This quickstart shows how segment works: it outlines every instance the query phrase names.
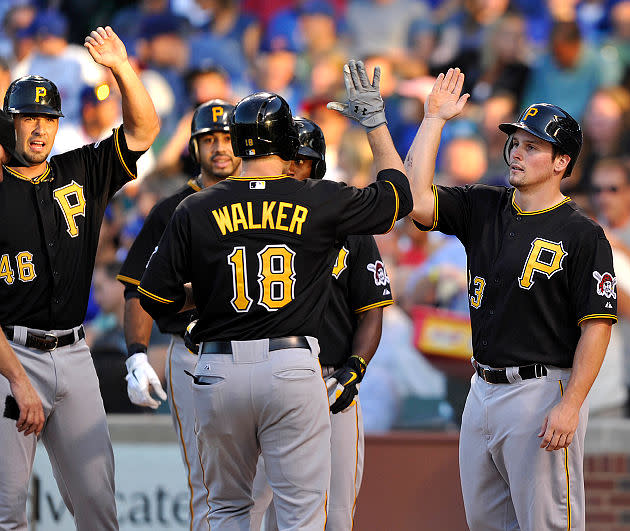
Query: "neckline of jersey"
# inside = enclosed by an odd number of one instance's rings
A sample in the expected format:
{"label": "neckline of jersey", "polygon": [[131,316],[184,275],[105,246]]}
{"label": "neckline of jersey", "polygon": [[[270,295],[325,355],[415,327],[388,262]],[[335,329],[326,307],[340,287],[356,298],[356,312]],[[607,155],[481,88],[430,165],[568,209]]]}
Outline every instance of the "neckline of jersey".
{"label": "neckline of jersey", "polygon": [[201,191],[203,187],[200,184],[197,179],[189,179],[188,183],[187,183],[189,187],[193,189],[196,192]]}
{"label": "neckline of jersey", "polygon": [[522,210],[518,205],[515,200],[514,193],[512,193],[512,205],[518,214],[523,215],[536,215],[546,213],[557,208],[562,205],[572,200],[568,196],[560,202],[552,206],[542,210],[526,211]]}
{"label": "neckline of jersey", "polygon": [[228,180],[247,181],[275,180],[283,179],[285,178],[289,178],[289,174],[279,174],[281,175],[267,176],[231,176],[227,177]]}
{"label": "neckline of jersey", "polygon": [[21,180],[29,182],[33,184],[39,184],[47,180],[51,172],[50,166],[48,162],[46,162],[46,169],[42,174],[38,176],[33,178],[29,178],[23,175],[17,171],[3,164],[3,168],[12,175]]}

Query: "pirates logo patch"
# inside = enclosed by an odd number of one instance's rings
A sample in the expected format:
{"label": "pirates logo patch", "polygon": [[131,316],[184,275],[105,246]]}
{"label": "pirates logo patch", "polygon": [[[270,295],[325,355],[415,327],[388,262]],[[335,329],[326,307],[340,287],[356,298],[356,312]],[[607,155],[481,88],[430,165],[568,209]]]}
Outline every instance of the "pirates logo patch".
{"label": "pirates logo patch", "polygon": [[388,276],[386,272],[384,264],[378,259],[375,263],[371,263],[366,266],[368,270],[374,274],[374,279],[375,285],[380,286],[378,285],[386,286],[390,281]]}
{"label": "pirates logo patch", "polygon": [[617,296],[615,290],[616,285],[617,281],[615,276],[614,278],[610,273],[606,272],[601,274],[597,271],[593,271],[593,276],[597,282],[596,290],[598,295],[616,299]]}

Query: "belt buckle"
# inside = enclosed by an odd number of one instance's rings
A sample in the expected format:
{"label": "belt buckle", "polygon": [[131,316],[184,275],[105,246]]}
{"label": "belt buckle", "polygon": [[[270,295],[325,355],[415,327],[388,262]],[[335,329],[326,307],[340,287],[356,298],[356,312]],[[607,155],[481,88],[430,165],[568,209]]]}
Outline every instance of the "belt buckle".
{"label": "belt buckle", "polygon": [[48,333],[44,333],[44,338],[47,340],[54,339],[54,345],[52,348],[46,349],[50,352],[51,352],[57,349],[59,339],[56,335]]}
{"label": "belt buckle", "polygon": [[484,367],[480,367],[480,368],[482,372],[482,379],[488,383],[493,383],[491,382],[490,382],[486,373],[490,374],[490,371]]}
{"label": "belt buckle", "polygon": [[534,367],[534,374],[537,379],[541,378],[544,376],[543,369],[543,365],[539,364],[535,364]]}

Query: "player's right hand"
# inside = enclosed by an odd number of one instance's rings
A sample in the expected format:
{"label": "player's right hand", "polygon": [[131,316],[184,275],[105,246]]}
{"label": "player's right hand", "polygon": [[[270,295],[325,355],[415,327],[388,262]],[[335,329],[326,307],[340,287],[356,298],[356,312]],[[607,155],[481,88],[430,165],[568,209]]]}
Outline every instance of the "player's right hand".
{"label": "player's right hand", "polygon": [[335,110],[348,117],[355,120],[365,127],[370,130],[387,123],[384,110],[384,103],[380,93],[380,67],[375,67],[372,84],[370,82],[363,62],[351,60],[344,67],[344,80],[348,99],[346,103],[330,102],[326,105],[328,109]]}
{"label": "player's right hand", "polygon": [[166,400],[167,396],[156,373],[149,363],[145,353],[137,353],[130,356],[126,362],[128,373],[126,377],[127,383],[127,390],[130,401],[136,405],[148,407],[154,409],[158,408],[161,402],[154,399],[150,393],[151,389],[161,400]]}
{"label": "player's right hand", "polygon": [[11,392],[17,403],[20,413],[16,424],[19,432],[24,432],[25,437],[33,433],[38,437],[43,427],[45,419],[41,399],[28,379],[28,378],[11,382],[10,385]]}
{"label": "player's right hand", "polygon": [[468,94],[461,95],[464,81],[464,75],[459,68],[451,69],[450,68],[446,74],[440,73],[435,82],[431,92],[427,97],[424,104],[425,118],[438,118],[446,121],[453,118],[461,113],[470,95]]}

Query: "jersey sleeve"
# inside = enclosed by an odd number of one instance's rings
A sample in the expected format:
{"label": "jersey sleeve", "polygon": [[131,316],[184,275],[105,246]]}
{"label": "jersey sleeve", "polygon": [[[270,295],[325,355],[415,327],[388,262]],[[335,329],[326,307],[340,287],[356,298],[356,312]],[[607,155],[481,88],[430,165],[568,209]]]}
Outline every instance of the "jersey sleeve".
{"label": "jersey sleeve", "polygon": [[125,184],[137,177],[136,163],[144,151],[130,151],[127,146],[123,126],[114,129],[112,135],[101,141],[79,148],[86,160],[87,172],[87,179],[91,188],[97,196],[106,194],[109,199]]}
{"label": "jersey sleeve", "polygon": [[617,302],[616,277],[614,272],[611,246],[605,237],[602,229],[598,227],[587,237],[581,238],[581,243],[570,266],[569,276],[570,290],[574,297],[575,318],[578,325],[586,320],[596,318],[608,318],[617,322]]}
{"label": "jersey sleeve", "polygon": [[393,304],[390,281],[375,240],[372,236],[361,236],[359,237],[352,237],[354,245],[350,251],[349,284],[349,300],[351,309],[356,313],[361,313],[379,307],[383,307]]}
{"label": "jersey sleeve", "polygon": [[183,307],[186,297],[183,285],[191,280],[190,254],[190,223],[187,211],[180,205],[171,219],[148,263],[141,280],[138,290],[142,307],[156,320],[160,317],[176,313]]}
{"label": "jersey sleeve", "polygon": [[464,243],[468,240],[468,233],[470,226],[472,207],[471,209],[470,187],[449,187],[438,185],[432,185],[434,197],[434,217],[432,226],[425,226],[414,220],[414,224],[422,231],[427,231],[436,230],[445,234],[454,235]]}
{"label": "jersey sleeve", "polygon": [[138,235],[132,245],[117,277],[118,280],[125,285],[126,291],[126,295],[131,292],[136,292],[149,259],[157,246],[170,218],[165,211],[165,202],[160,202],[151,210],[144,223]]}
{"label": "jersey sleeve", "polygon": [[350,234],[369,234],[386,233],[392,230],[396,221],[404,217],[410,213],[413,205],[408,179],[402,172],[392,169],[387,169],[379,172],[376,182],[365,188],[359,188],[340,185],[339,194],[330,199],[335,202],[337,236],[341,239]]}

